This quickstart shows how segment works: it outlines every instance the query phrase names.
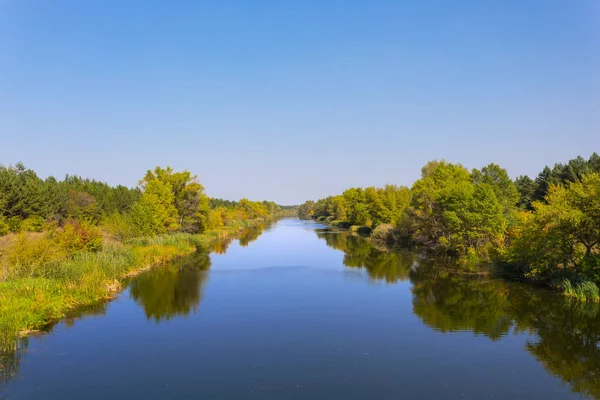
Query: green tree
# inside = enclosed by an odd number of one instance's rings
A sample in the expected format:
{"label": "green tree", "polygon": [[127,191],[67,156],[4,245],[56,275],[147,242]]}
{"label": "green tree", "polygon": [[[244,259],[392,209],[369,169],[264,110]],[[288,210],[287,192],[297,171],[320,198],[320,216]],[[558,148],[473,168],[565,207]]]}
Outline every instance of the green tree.
{"label": "green tree", "polygon": [[422,169],[422,178],[413,183],[412,192],[411,212],[415,228],[416,240],[421,243],[427,244],[431,244],[435,246],[440,244],[440,239],[444,236],[448,236],[444,218],[444,210],[440,201],[441,197],[450,190],[452,186],[471,182],[469,171],[460,164],[452,164],[442,160],[429,162]]}
{"label": "green tree", "polygon": [[178,227],[178,215],[174,203],[174,195],[172,190],[170,184],[155,179],[145,183],[143,192],[138,203],[133,206],[131,214],[138,231],[142,235],[152,235],[175,231]]}
{"label": "green tree", "polygon": [[[534,213],[525,214],[519,230],[513,234],[514,238],[511,248],[512,261],[528,269],[533,276],[547,276],[559,269],[565,269],[573,268],[578,272],[585,261],[598,257],[598,247],[600,243],[600,179],[599,173],[591,173],[582,177],[581,181],[574,182],[567,186],[559,185],[550,186],[544,201],[537,201],[533,203]],[[599,272],[594,270],[589,272],[595,274]]]}
{"label": "green tree", "polygon": [[170,188],[173,196],[173,204],[176,210],[177,216],[177,225],[182,231],[196,233],[204,231],[207,225],[210,206],[208,197],[204,194],[204,187],[199,183],[196,175],[192,175],[189,171],[176,172],[170,167],[163,168],[157,167],[152,171],[148,170],[140,185],[145,188],[149,183],[157,181],[162,183],[166,187]]}
{"label": "green tree", "polygon": [[537,186],[535,182],[530,178],[525,175],[523,176],[519,176],[515,181],[515,186],[519,194],[519,199],[517,203],[520,209],[524,209],[531,210],[534,199]]}
{"label": "green tree", "polygon": [[352,225],[366,225],[371,222],[368,208],[366,202],[365,193],[362,188],[350,188],[343,192],[342,196],[343,196],[346,206],[346,212],[348,220]]}
{"label": "green tree", "polygon": [[486,184],[491,187],[498,201],[502,208],[505,215],[510,216],[513,212],[519,200],[519,192],[513,182],[508,175],[507,171],[496,164],[491,163],[480,170],[474,169],[472,172],[472,179],[475,184]]}

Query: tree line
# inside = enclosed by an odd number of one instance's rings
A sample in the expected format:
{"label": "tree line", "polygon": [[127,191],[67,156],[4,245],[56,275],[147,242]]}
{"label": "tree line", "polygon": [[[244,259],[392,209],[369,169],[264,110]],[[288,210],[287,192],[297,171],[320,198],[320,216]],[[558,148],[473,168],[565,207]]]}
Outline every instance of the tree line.
{"label": "tree line", "polygon": [[383,188],[350,188],[339,195],[303,203],[298,210],[299,216],[329,222],[334,225],[363,226],[371,230],[374,238],[390,242],[403,242],[453,253],[464,259],[502,261],[519,273],[535,279],[553,281],[567,277],[576,295],[586,297],[587,281],[600,282],[600,156],[594,152],[588,160],[578,157],[566,163],[544,168],[534,180],[525,175],[512,180],[504,169],[494,163],[479,169],[469,170],[462,165],[441,161],[431,161],[422,168],[421,177],[410,187],[388,185]]}
{"label": "tree line", "polygon": [[289,210],[269,201],[251,201],[247,199],[236,201],[208,198],[196,175],[188,171],[175,171],[170,167],[148,170],[135,189],[120,185],[112,186],[100,181],[68,175],[62,181],[52,177],[42,179],[32,170],[19,163],[13,166],[0,166],[0,236],[11,232],[34,231],[43,231],[52,226],[62,226],[69,221],[79,221],[96,226],[100,226],[120,237],[146,236],[174,232],[200,233],[207,230],[252,219],[267,218]]}

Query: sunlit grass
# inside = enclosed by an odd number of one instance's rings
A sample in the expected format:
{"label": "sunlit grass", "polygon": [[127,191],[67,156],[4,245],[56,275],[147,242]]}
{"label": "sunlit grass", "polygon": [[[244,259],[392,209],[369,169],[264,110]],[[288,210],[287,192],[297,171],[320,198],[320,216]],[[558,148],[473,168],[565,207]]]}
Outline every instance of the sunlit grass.
{"label": "sunlit grass", "polygon": [[81,251],[69,255],[57,252],[44,238],[37,238],[33,241],[20,243],[22,253],[12,259],[10,264],[5,266],[8,272],[0,279],[0,349],[6,349],[14,345],[15,338],[30,331],[42,329],[65,316],[68,311],[81,306],[92,304],[114,297],[119,291],[125,278],[156,265],[165,263],[197,251],[205,252],[215,241],[235,235],[245,223],[234,226],[224,227],[197,235],[182,233],[132,239],[124,243],[116,242],[105,243],[99,252]]}
{"label": "sunlit grass", "polygon": [[584,280],[573,282],[565,277],[561,284],[563,292],[566,296],[572,297],[582,301],[592,301],[596,302],[600,301],[600,291],[597,285],[593,282],[588,280]]}

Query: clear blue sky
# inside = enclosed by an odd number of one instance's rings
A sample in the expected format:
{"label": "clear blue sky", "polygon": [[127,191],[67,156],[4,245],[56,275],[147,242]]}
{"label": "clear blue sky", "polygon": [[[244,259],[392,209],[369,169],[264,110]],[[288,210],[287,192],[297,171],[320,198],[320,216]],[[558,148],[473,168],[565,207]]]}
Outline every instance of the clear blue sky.
{"label": "clear blue sky", "polygon": [[597,0],[311,1],[121,1],[37,1],[0,0],[0,164],[23,162],[43,176],[74,173],[132,187],[148,168],[163,164],[196,172],[211,197],[269,199],[286,205],[338,193],[351,186],[383,185],[389,183],[410,185],[419,175],[421,166],[429,160],[443,158],[472,168],[496,161],[513,175],[536,174],[544,165],[600,150],[600,4]]}

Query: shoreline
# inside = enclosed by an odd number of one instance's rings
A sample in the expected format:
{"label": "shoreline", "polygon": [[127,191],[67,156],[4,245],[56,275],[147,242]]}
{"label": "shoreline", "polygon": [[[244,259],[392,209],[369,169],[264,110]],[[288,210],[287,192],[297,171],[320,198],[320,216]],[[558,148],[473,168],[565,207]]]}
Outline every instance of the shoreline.
{"label": "shoreline", "polygon": [[[225,226],[198,234],[182,234],[162,235],[135,240],[130,243],[120,241],[107,246],[100,252],[112,252],[130,262],[122,271],[109,279],[95,281],[89,276],[102,266],[96,266],[90,274],[83,275],[79,281],[73,282],[49,278],[24,278],[0,282],[0,351],[11,348],[15,340],[29,336],[47,333],[55,324],[72,314],[77,314],[77,310],[109,302],[115,299],[126,288],[125,281],[145,272],[202,251],[208,257],[212,246],[219,241],[235,238],[245,230],[268,222],[273,219],[254,219],[240,224]],[[77,261],[85,260],[96,257],[97,265],[104,261],[99,259],[103,254],[85,252],[78,256]]]}

